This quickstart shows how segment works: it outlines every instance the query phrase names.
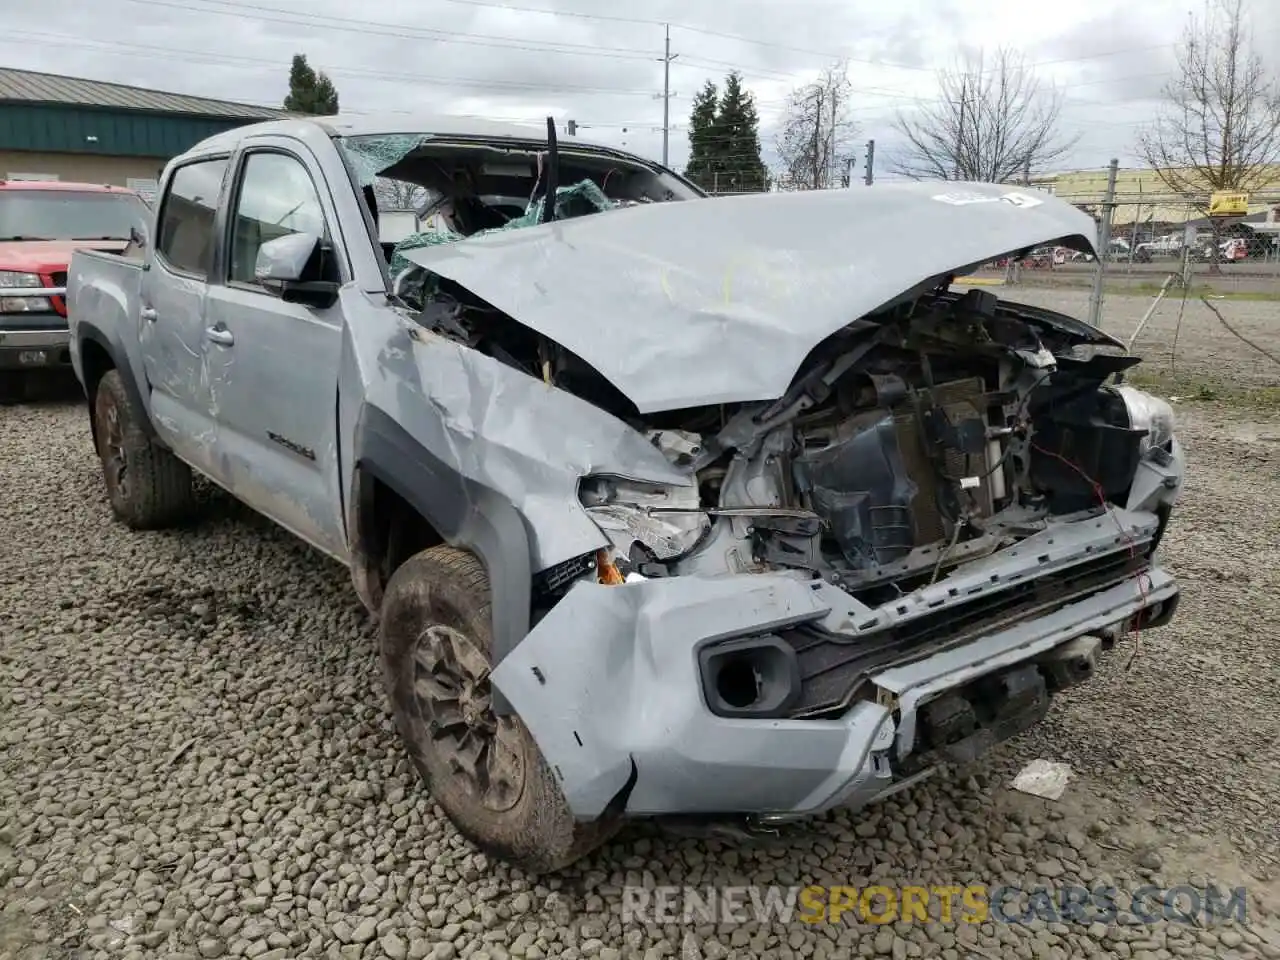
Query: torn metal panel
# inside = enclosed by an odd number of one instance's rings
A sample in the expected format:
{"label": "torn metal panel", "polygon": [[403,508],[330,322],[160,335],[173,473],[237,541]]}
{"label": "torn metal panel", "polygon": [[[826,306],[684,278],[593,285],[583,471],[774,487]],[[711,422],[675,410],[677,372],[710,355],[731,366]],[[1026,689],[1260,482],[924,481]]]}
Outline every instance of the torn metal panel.
{"label": "torn metal panel", "polygon": [[[1008,252],[1056,241],[1092,253],[1094,220],[1066,202],[1043,194],[1032,197],[996,185],[964,184],[965,190],[991,201],[958,203],[935,184],[888,184],[864,191],[818,191],[719,198],[713,201],[657,204],[406,252],[404,258],[454,282],[583,358],[631,399],[642,413],[708,404],[778,398],[785,391],[806,355],[821,341],[850,322]],[[913,239],[909,248],[891,241],[908,225]]]}
{"label": "torn metal panel", "polygon": [[684,487],[693,483],[690,475],[675,468],[640,432],[583,400],[532,378],[492,358],[416,326],[391,311],[374,309],[361,312],[348,326],[360,331],[351,340],[351,358],[364,384],[364,405],[384,411],[445,469],[467,483],[497,494],[517,509],[528,527],[535,570],[598,549],[609,541],[578,501],[579,478],[596,473]]}
{"label": "torn metal panel", "polygon": [[1171,438],[1169,454],[1157,458],[1150,455],[1140,462],[1134,477],[1127,505],[1129,510],[1154,510],[1159,503],[1167,504],[1170,508],[1175,503],[1180,492],[1185,474],[1185,453],[1177,438]]}
{"label": "torn metal panel", "polygon": [[702,700],[694,649],[703,640],[765,630],[825,614],[824,601],[809,585],[787,576],[761,576],[728,578],[686,577],[635,582],[618,586],[578,585],[495,670],[491,679],[525,721],[560,780],[575,816],[597,817],[627,782],[634,761],[638,777],[627,803],[628,813],[787,811],[818,805],[856,775],[887,712],[873,705],[834,721],[748,721],[712,716]]}

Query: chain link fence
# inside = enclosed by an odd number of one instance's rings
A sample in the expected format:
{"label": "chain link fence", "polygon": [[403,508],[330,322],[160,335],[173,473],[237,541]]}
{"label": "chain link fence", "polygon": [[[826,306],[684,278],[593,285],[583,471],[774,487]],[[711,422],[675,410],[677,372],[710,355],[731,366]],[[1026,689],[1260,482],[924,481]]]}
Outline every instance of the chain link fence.
{"label": "chain link fence", "polygon": [[[1018,260],[993,262],[963,282],[1003,284],[1008,299],[1058,310],[1099,324],[1145,360],[1136,375],[1172,396],[1221,399],[1237,395],[1271,407],[1280,404],[1280,193],[1250,195],[1248,215],[1209,218],[1210,197],[1120,189],[1070,193],[1056,188],[1054,194],[1094,216],[1099,225],[1098,236],[1111,238],[1096,258],[1052,244],[1031,251]],[[1109,230],[1101,229],[1109,214]]]}
{"label": "chain link fence", "polygon": [[1276,295],[1280,299],[1280,194],[1249,197],[1250,215],[1221,218],[1209,218],[1210,195],[1194,196],[1117,190],[1112,199],[1100,192],[1055,194],[1101,220],[1111,211],[1110,241],[1097,259],[1062,247],[1047,246],[1032,251],[1016,263],[1002,262],[988,264],[984,273],[1000,275],[1004,282],[1032,286],[1093,286],[1098,273],[1103,272],[1104,293],[1143,293],[1160,286],[1169,274],[1176,274],[1179,282],[1220,294]]}

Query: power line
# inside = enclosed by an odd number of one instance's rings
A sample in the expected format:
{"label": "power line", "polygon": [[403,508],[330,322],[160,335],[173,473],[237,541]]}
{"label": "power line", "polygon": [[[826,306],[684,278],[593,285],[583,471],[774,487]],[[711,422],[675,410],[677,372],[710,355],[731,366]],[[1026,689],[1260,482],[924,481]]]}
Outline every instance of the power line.
{"label": "power line", "polygon": [[[827,59],[840,59],[877,66],[923,72],[932,72],[931,68],[822,52],[691,25],[671,23],[670,27],[688,32],[762,46],[802,53]],[[470,6],[605,22],[615,22],[667,27],[668,23],[659,20],[556,10],[497,2],[493,0],[444,0],[449,2]],[[235,3],[230,0],[199,0],[204,3],[226,6],[251,19],[265,19],[259,11],[296,16],[318,17],[331,21],[345,21],[355,25],[389,26],[398,29],[405,29],[407,25],[382,23],[323,15],[299,14],[278,8]],[[167,0],[128,0],[132,2],[190,10],[189,6]]]}
{"label": "power line", "polygon": [[[401,23],[371,21],[263,7],[253,8],[228,0],[197,0],[201,5],[194,10],[224,16],[234,16],[293,25],[303,24],[336,31],[403,38],[406,32],[439,41],[494,47],[638,61],[651,59],[651,55],[639,48],[613,47],[557,41],[535,41],[524,38],[503,37],[419,27]],[[702,58],[703,62],[685,61],[692,69],[710,69],[702,63],[734,69],[743,75],[786,80],[794,76],[775,71],[745,70],[730,62]],[[1175,44],[1150,44],[1077,57],[1045,61],[1030,66],[1078,62],[1117,55],[1132,51],[1154,49]],[[479,0],[467,0],[467,5],[554,15],[562,12]],[[769,46],[788,48],[784,45],[685,25],[674,25],[679,29]],[[928,98],[885,89],[866,88],[861,91],[880,97],[900,99],[911,102],[930,102]],[[191,13],[192,7],[174,0],[127,0],[132,3],[171,8]],[[655,24],[659,21],[591,14],[572,14],[584,19]],[[670,97],[669,80],[670,59],[661,58],[664,65],[664,105],[668,105]],[[492,81],[487,84],[495,88],[516,86],[514,81]],[[796,47],[791,49],[815,55],[819,52]],[[876,63],[846,58],[852,62]],[[355,70],[348,67],[348,72],[355,77]]]}
{"label": "power line", "polygon": [[[390,36],[403,37],[405,31],[430,35],[445,35],[459,42],[514,48],[545,49],[555,46],[581,50],[584,55],[608,53],[630,54],[620,59],[648,59],[652,55],[643,49],[528,40],[523,38],[499,37],[420,27],[402,23],[368,20],[301,12],[266,6],[252,6],[227,0],[196,0],[203,5],[193,10],[219,15],[243,17],[268,22],[299,22],[354,32],[385,35],[384,30],[393,31]],[[686,24],[672,23],[654,19],[558,10],[485,0],[441,0],[462,5],[593,21],[627,23],[674,29],[768,48],[785,50],[830,60],[841,60],[870,66],[924,73],[937,73],[936,68],[856,57],[846,52],[823,51]],[[1137,52],[1176,47],[1178,41],[1164,43],[1140,45],[1073,57],[1036,61],[1026,64],[1027,68],[1083,62]],[[191,5],[173,0],[126,0],[133,3],[171,8],[192,13]],[[976,73],[983,74],[1000,68],[994,66]],[[279,17],[294,18],[290,21],[280,21]],[[278,16],[263,16],[264,12]]]}
{"label": "power line", "polygon": [[225,0],[195,0],[200,6],[174,0],[125,0],[136,4],[174,9],[187,13],[195,12],[295,26],[302,25],[339,32],[391,37],[395,39],[424,39],[461,44],[585,56],[642,61],[652,59],[652,54],[644,49],[606,46],[555,41],[539,41],[522,38],[469,33],[416,26],[408,24],[358,19],[286,10],[273,7],[257,6],[251,7]]}
{"label": "power line", "polygon": [[[276,71],[280,64],[272,59],[212,53],[113,41],[86,40],[63,34],[34,31],[8,31],[0,39],[0,43],[22,44],[22,40],[55,41],[61,46],[80,47],[105,54],[188,63],[203,62],[242,69],[254,69],[256,65]],[[469,81],[454,77],[446,78],[339,67],[329,71],[336,76],[348,75],[385,82],[412,81],[451,83],[462,82],[477,86],[490,86],[499,89],[532,89],[608,95],[652,95],[646,90],[628,90],[615,88],[560,87],[511,81]],[[662,131],[655,120],[580,121],[580,126],[620,130],[634,134]],[[541,118],[462,114],[449,115],[502,122],[535,123]],[[362,115],[371,113],[411,115],[417,111],[401,110],[364,111],[347,107],[343,113]],[[1090,120],[1090,127],[1132,126],[1131,121],[1108,121]],[[891,114],[862,118],[863,123],[879,123],[892,121]],[[240,101],[250,105],[274,107],[278,104],[256,101]],[[851,112],[876,109],[872,106],[850,108]],[[753,159],[746,155],[727,159]],[[718,139],[713,136],[709,142],[714,143]],[[128,51],[145,51],[141,54]]]}
{"label": "power line", "polygon": [[[217,65],[249,67],[259,64],[277,70],[283,69],[281,62],[272,59],[206,52],[115,41],[98,41],[58,34],[27,31],[5,30],[0,36],[0,43],[21,44],[19,37],[54,39],[65,46],[79,46],[109,54],[113,53],[112,46],[149,51],[147,58],[186,62],[201,60]],[[339,67],[323,71],[328,74],[380,80],[410,81],[479,87],[625,96],[652,96],[652,92],[646,89],[599,87],[497,80],[474,79]],[[121,55],[136,56],[122,49]]]}
{"label": "power line", "polygon": [[[53,32],[8,30],[0,38],[0,42],[20,43],[21,38],[54,41],[63,46],[79,46],[109,54],[116,48],[146,52],[146,58],[182,62],[197,60],[219,65],[249,68],[258,65],[276,70],[281,65],[275,59],[195,50],[111,40],[100,40]],[[337,66],[324,70],[330,75],[385,81],[417,81],[463,86],[625,96],[653,96],[649,90],[633,88],[599,87],[460,77],[454,76],[445,77],[352,67]],[[896,99],[912,103],[932,103],[936,98],[900,93],[882,88],[853,87],[853,92],[888,99]],[[1102,101],[1066,97],[1066,106],[1118,106],[1146,101],[1142,98]],[[790,101],[753,99],[757,107],[784,106]],[[1063,85],[1062,89],[1070,89],[1114,81],[1094,81]],[[875,103],[848,107],[851,112],[880,109]],[[1122,81],[1166,75],[1149,73],[1118,78]],[[620,126],[658,126],[653,121],[616,124]],[[167,0],[131,0],[131,2],[167,2]],[[611,124],[595,123],[592,126],[607,126]],[[1107,125],[1108,121],[1096,121],[1100,125]]]}

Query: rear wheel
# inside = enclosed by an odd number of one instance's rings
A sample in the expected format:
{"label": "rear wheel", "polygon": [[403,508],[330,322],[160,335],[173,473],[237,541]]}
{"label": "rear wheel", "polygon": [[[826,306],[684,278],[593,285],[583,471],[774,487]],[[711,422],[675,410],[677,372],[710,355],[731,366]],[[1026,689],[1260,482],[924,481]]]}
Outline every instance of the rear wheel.
{"label": "rear wheel", "polygon": [[497,716],[492,709],[489,673],[493,660],[488,576],[475,556],[443,545],[416,554],[397,569],[386,587],[381,616],[380,641],[384,675],[396,724],[414,764],[433,797],[461,833],[486,852],[536,873],[557,871],[607,840],[618,828],[616,820],[577,825],[549,767],[525,725],[515,716]]}
{"label": "rear wheel", "polygon": [[110,370],[98,383],[93,399],[94,432],[108,496],[114,516],[133,529],[158,529],[173,525],[188,516],[193,500],[192,474],[189,467],[171,453],[150,440],[143,428],[145,413],[133,403],[118,371]]}

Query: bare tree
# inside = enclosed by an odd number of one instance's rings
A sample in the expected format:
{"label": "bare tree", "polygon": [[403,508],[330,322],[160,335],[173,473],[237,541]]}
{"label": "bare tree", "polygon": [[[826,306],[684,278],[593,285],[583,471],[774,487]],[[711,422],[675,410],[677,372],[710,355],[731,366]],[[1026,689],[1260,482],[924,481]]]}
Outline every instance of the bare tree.
{"label": "bare tree", "polygon": [[374,193],[380,208],[390,210],[416,210],[429,196],[427,190],[419,185],[404,181],[379,176],[374,183]]}
{"label": "bare tree", "polygon": [[915,179],[967,180],[999,183],[1029,177],[1061,159],[1079,139],[1059,136],[1058,125],[1063,99],[1056,87],[1042,85],[1021,53],[1002,47],[989,57],[982,51],[963,53],[955,65],[938,72],[939,93],[935,102],[909,111],[899,111],[893,123],[908,145],[889,163],[893,172]]}
{"label": "bare tree", "polygon": [[[1208,0],[1202,19],[1190,19],[1177,50],[1177,74],[1165,87],[1166,106],[1161,115],[1139,141],[1141,154],[1167,188],[1187,199],[1201,213],[1207,215],[1212,191],[1250,192],[1269,185],[1275,178],[1273,165],[1280,160],[1280,84],[1267,70],[1255,49],[1241,0]],[[1215,219],[1213,231],[1216,249],[1220,224]],[[1214,260],[1210,269],[1216,272],[1219,264]]]}
{"label": "bare tree", "polygon": [[851,90],[846,62],[842,61],[828,68],[813,82],[795,90],[790,95],[781,127],[776,139],[776,148],[781,159],[783,180],[790,189],[823,189],[840,183],[850,153],[849,142],[855,132],[855,126],[849,117]]}

